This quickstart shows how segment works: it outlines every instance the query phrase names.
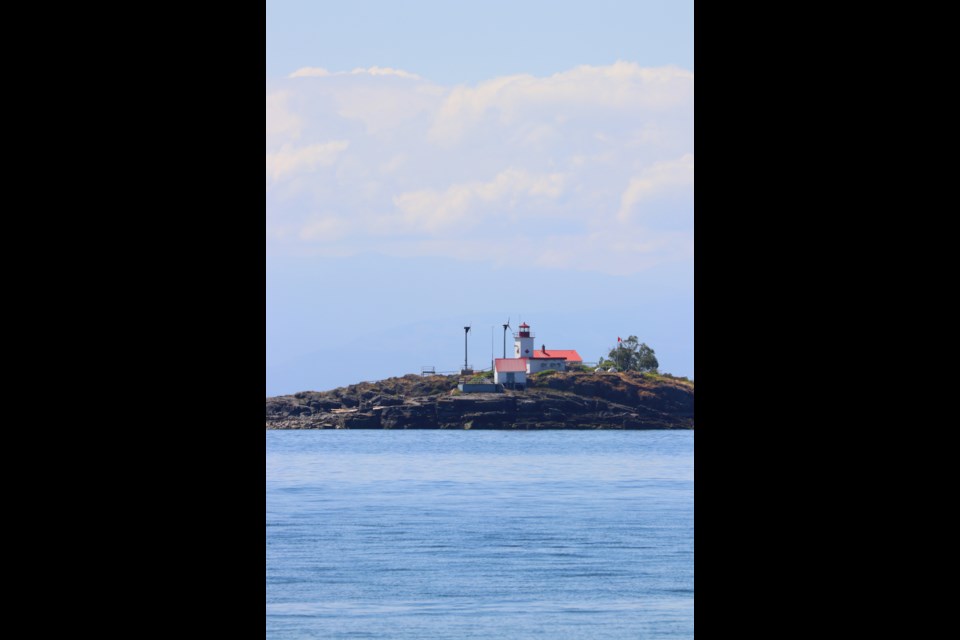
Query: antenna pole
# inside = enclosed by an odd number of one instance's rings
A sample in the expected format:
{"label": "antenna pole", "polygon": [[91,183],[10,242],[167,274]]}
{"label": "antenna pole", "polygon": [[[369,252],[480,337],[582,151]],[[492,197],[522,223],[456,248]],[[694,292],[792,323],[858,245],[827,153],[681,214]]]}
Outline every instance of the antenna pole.
{"label": "antenna pole", "polygon": [[467,335],[471,327],[467,326],[465,328],[464,326],[465,332],[465,355],[464,370],[468,369],[468,367],[467,360],[468,362],[467,353]]}

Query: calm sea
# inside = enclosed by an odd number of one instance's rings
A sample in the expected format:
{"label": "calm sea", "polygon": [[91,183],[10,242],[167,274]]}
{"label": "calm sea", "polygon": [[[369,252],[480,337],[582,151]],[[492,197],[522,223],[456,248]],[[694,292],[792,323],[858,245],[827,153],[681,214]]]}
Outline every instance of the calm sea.
{"label": "calm sea", "polygon": [[694,433],[690,431],[556,431],[534,432],[403,430],[266,431],[266,629],[268,638],[511,639],[693,638],[694,632]]}

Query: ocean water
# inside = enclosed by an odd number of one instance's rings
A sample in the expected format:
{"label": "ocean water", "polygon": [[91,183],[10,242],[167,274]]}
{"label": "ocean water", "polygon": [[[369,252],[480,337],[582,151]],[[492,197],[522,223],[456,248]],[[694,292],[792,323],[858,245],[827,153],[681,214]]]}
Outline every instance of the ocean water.
{"label": "ocean water", "polygon": [[542,432],[395,430],[266,431],[266,638],[328,638],[451,639],[470,638],[537,639],[692,638],[694,634],[694,433],[690,431],[546,431]]}

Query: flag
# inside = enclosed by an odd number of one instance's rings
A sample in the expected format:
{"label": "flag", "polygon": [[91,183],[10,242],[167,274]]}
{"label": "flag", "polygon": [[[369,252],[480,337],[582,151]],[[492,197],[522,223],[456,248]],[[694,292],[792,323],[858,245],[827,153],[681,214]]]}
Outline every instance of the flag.
{"label": "flag", "polygon": [[621,342],[621,338],[619,337],[617,339],[619,344]]}

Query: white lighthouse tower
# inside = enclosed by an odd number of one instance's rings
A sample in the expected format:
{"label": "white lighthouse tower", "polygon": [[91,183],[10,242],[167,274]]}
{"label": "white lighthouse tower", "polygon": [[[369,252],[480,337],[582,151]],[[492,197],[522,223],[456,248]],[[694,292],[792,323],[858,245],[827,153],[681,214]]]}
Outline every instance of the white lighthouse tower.
{"label": "white lighthouse tower", "polygon": [[515,358],[532,358],[534,351],[534,336],[531,332],[529,326],[525,322],[520,325],[518,332],[514,334],[515,340]]}

